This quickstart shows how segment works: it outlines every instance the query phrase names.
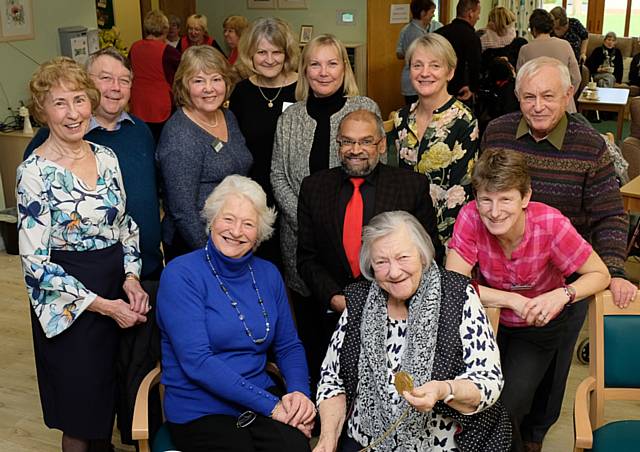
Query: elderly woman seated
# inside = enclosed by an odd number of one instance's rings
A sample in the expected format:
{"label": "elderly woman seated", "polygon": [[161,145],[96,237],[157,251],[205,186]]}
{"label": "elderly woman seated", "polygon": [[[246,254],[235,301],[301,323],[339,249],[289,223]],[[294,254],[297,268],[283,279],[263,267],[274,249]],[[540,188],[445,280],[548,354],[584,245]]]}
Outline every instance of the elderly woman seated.
{"label": "elderly woman seated", "polygon": [[[276,212],[267,207],[265,194],[257,183],[243,176],[233,175],[225,178],[206,200],[203,214],[209,229],[209,238],[205,247],[177,258],[168,265],[162,275],[158,296],[158,321],[162,335],[162,382],[165,386],[165,412],[172,438],[182,452],[219,450],[232,451],[310,451],[308,440],[316,413],[309,396],[308,372],[303,348],[295,330],[282,278],[274,265],[254,256],[252,251],[272,233]],[[286,381],[286,391],[279,390],[266,370],[267,353],[273,356]]]}
{"label": "elderly woman seated", "polygon": [[498,351],[490,325],[474,289],[466,277],[439,268],[433,261],[434,249],[429,237],[417,220],[406,212],[397,211],[379,214],[364,228],[360,262],[362,272],[367,280],[350,285],[345,290],[347,308],[342,314],[323,363],[317,397],[320,411],[322,430],[315,452],[335,452],[346,419],[346,433],[340,444],[340,451],[354,451],[366,447],[379,451],[504,451],[509,449],[511,437],[508,417],[498,400],[503,383]]}
{"label": "elderly woman seated", "polygon": [[[567,324],[567,305],[583,299],[607,287],[610,279],[607,267],[561,212],[542,203],[531,202],[531,183],[524,156],[516,151],[489,148],[485,150],[473,169],[472,183],[476,201],[465,206],[458,215],[448,253],[446,268],[468,275],[476,265],[480,276],[479,292],[483,305],[502,308],[498,338],[505,383],[502,399],[512,419],[514,450],[540,451],[543,439],[528,420],[540,418],[546,408],[534,403],[534,395],[558,352],[573,350],[575,342],[562,341]],[[553,391],[564,394],[566,376],[553,381]],[[566,278],[575,273],[580,276],[568,284]]]}

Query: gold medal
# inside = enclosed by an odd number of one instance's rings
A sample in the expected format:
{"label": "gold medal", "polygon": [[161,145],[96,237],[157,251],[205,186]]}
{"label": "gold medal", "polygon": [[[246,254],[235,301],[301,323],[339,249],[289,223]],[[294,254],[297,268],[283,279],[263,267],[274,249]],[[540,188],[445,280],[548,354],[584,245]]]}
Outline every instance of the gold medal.
{"label": "gold medal", "polygon": [[394,379],[394,384],[397,391],[401,396],[404,391],[411,392],[414,387],[413,383],[413,379],[408,373],[403,371],[400,371],[395,374]]}

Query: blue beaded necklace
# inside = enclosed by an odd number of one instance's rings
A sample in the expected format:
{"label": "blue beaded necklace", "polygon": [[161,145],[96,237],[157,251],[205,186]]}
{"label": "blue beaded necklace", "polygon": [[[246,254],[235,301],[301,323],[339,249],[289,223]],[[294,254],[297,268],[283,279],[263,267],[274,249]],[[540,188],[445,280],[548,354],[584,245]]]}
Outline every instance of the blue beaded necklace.
{"label": "blue beaded necklace", "polygon": [[256,345],[264,343],[268,336],[270,330],[270,326],[268,314],[264,306],[263,300],[258,289],[253,270],[251,265],[249,263],[248,266],[252,281],[253,287],[257,295],[258,301],[261,308],[263,317],[265,320],[265,336],[259,339],[255,339],[252,333],[245,322],[245,317],[238,308],[238,302],[233,299],[225,285],[223,283],[212,262],[210,257],[207,243],[205,250],[206,257],[210,268],[218,283],[221,289],[229,300],[243,325],[246,333],[253,342]]}

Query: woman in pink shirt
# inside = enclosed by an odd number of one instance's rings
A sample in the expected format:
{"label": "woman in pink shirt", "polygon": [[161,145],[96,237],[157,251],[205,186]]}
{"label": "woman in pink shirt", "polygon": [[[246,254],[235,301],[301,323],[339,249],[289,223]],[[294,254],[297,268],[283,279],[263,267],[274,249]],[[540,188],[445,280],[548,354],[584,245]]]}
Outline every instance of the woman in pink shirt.
{"label": "woman in pink shirt", "polygon": [[[565,326],[565,306],[588,297],[608,286],[610,278],[607,268],[588,242],[579,235],[568,219],[557,210],[544,204],[530,201],[531,185],[524,157],[515,151],[500,149],[486,149],[473,169],[472,184],[476,199],[462,208],[456,220],[447,258],[446,268],[469,276],[477,265],[480,299],[484,306],[502,308],[498,338],[505,383],[502,395],[503,401],[512,419],[514,450],[540,450],[542,444],[534,441],[525,417],[536,409],[533,405],[535,392],[558,351],[567,347],[573,348],[575,344],[561,343],[561,332]],[[568,285],[566,278],[575,273],[579,275]],[[566,380],[553,383],[565,386]]]}

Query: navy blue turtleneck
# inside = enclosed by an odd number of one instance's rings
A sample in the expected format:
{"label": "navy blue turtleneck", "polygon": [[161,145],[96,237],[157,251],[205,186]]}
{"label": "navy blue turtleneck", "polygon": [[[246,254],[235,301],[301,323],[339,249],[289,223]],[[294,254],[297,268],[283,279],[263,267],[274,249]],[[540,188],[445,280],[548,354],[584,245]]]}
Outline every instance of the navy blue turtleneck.
{"label": "navy blue turtleneck", "polygon": [[168,421],[182,424],[206,415],[219,414],[236,416],[247,409],[268,416],[279,400],[266,390],[275,384],[265,371],[267,351],[271,350],[286,381],[288,392],[299,391],[309,396],[308,373],[303,346],[298,338],[290,311],[282,278],[274,265],[249,253],[238,259],[229,258],[221,254],[209,238],[208,251],[211,262],[243,315],[254,338],[259,339],[265,336],[265,322],[252,281],[249,269],[250,263],[270,321],[270,331],[265,343],[255,344],[248,336],[229,299],[221,289],[206,259],[205,249],[200,249],[172,260],[162,274],[157,303],[157,318],[162,334],[162,382],[165,386],[165,411]]}

